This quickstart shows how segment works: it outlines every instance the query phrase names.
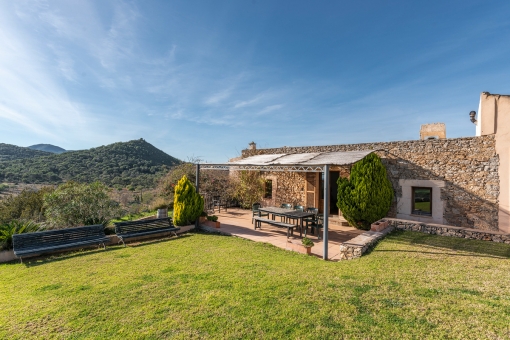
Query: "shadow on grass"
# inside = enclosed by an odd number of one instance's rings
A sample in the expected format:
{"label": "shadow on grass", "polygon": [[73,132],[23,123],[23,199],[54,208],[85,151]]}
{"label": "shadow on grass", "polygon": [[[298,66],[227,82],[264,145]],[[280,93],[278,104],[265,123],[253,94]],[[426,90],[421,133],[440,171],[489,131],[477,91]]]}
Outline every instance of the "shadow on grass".
{"label": "shadow on grass", "polygon": [[[398,244],[416,245],[434,248],[440,248],[452,250],[460,252],[464,252],[464,254],[456,253],[423,252],[417,251],[407,250],[404,252],[415,252],[427,254],[438,254],[458,256],[480,256],[498,258],[510,258],[510,244],[498,243],[488,241],[476,240],[427,234],[409,231],[395,231],[386,237],[386,241]],[[397,252],[400,250],[393,250],[377,249],[378,252]]]}
{"label": "shadow on grass", "polygon": [[[74,250],[66,252],[61,252],[24,259],[22,264],[28,268],[43,265],[49,263],[63,261],[72,258],[76,258],[91,255],[100,252],[107,252],[116,251],[125,248],[121,243],[116,245],[108,245],[105,250],[101,247],[98,249],[85,248],[78,250]],[[127,247],[137,247],[171,241],[183,238],[190,237],[190,235],[182,234],[177,237],[168,237],[161,239],[148,239],[131,243],[127,243]],[[19,260],[9,262],[9,264],[19,264]]]}

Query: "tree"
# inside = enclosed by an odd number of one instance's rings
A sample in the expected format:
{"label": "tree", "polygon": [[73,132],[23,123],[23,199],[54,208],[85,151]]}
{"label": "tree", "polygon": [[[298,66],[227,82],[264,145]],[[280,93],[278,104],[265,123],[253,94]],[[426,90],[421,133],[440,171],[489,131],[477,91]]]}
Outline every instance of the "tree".
{"label": "tree", "polygon": [[385,217],[390,208],[393,198],[393,190],[391,182],[388,180],[386,170],[379,157],[376,154],[372,153],[353,165],[350,175],[350,179],[342,178],[338,178],[338,198],[337,205],[340,210],[349,224],[357,228],[368,230],[373,222]]}
{"label": "tree", "polygon": [[241,207],[246,208],[251,208],[253,203],[258,202],[262,199],[264,192],[264,179],[261,177],[259,172],[251,171],[239,171],[234,178],[235,183],[234,186],[234,195],[240,203]]}
{"label": "tree", "polygon": [[175,187],[174,200],[174,211],[173,220],[175,225],[181,226],[190,224],[193,221],[200,216],[204,209],[204,201],[201,195],[197,194],[194,186],[185,174]]}
{"label": "tree", "polygon": [[44,221],[44,213],[43,198],[45,194],[51,193],[54,189],[51,187],[44,187],[37,191],[25,189],[17,196],[12,195],[1,201],[0,202],[0,224],[7,224],[14,220],[20,219],[31,220],[38,222]]}
{"label": "tree", "polygon": [[45,214],[48,222],[53,228],[61,228],[72,227],[82,225],[105,224],[111,219],[119,214],[119,204],[108,196],[108,188],[103,184],[99,182],[95,182],[90,184],[82,184],[71,181],[61,185],[53,192],[44,197]]}

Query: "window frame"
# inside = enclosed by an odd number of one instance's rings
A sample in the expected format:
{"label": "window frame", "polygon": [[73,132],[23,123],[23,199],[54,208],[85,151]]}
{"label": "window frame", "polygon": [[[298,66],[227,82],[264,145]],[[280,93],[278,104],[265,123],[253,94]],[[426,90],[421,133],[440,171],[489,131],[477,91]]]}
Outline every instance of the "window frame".
{"label": "window frame", "polygon": [[[432,217],[433,215],[433,197],[432,199],[433,192],[433,188],[431,187],[424,187],[412,186],[411,189],[412,202],[411,207],[411,215],[425,216],[429,216]],[[421,213],[417,211],[420,211],[415,208],[415,206],[416,201],[415,200],[415,190],[418,189],[426,189],[430,190],[430,202],[429,200],[430,206],[430,213]]]}

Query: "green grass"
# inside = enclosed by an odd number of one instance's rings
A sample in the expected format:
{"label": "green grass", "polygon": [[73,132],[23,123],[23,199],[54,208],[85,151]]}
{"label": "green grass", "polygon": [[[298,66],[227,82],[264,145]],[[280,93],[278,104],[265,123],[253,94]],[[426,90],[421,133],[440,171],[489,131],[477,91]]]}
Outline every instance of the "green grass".
{"label": "green grass", "polygon": [[121,338],[217,338],[221,339],[260,338],[383,339],[507,339],[510,335],[510,245],[435,236],[409,232],[398,232],[391,235],[377,245],[371,253],[357,260],[341,262],[329,262],[239,238],[202,234],[190,234],[171,239],[128,247],[112,247],[105,251],[87,251],[22,264],[16,263],[0,265],[0,338]]}

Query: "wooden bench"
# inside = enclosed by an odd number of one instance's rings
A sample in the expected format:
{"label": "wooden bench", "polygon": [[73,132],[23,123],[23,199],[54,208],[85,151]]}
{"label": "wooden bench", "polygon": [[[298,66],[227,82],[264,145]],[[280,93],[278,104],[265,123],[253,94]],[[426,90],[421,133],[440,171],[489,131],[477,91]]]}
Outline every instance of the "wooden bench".
{"label": "wooden bench", "polygon": [[291,224],[277,221],[255,216],[257,217],[253,217],[254,223],[254,229],[256,230],[257,228],[261,229],[261,223],[265,223],[281,228],[287,228],[287,238],[289,238],[289,232],[291,236],[292,234],[293,236],[293,231],[296,226],[296,225]]}
{"label": "wooden bench", "polygon": [[171,218],[158,218],[160,219],[155,219],[123,222],[115,223],[115,231],[117,236],[124,245],[125,246],[124,239],[134,238],[140,236],[155,234],[166,232],[171,232],[177,237],[176,231],[180,230],[180,228],[173,225]]}
{"label": "wooden bench", "polygon": [[105,236],[103,225],[93,225],[89,226],[85,226],[62,229],[20,234],[13,234],[13,244],[14,254],[22,261],[23,256],[38,255],[54,251],[64,250],[93,244],[102,245],[105,249],[105,243],[109,242],[109,238]]}

